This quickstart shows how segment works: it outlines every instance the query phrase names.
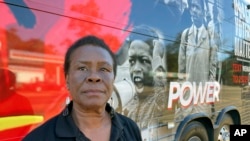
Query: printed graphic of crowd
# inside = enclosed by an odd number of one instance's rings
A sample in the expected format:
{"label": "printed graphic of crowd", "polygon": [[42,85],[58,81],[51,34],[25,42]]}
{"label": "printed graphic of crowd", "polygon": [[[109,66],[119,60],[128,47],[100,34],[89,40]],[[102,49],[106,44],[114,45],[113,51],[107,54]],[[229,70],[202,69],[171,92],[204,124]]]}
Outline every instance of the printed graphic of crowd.
{"label": "printed graphic of crowd", "polygon": [[[186,91],[171,89],[171,82],[168,81],[168,70],[167,65],[168,61],[174,61],[167,59],[167,43],[161,29],[157,27],[157,22],[154,26],[145,24],[136,25],[129,36],[124,42],[117,54],[117,60],[119,65],[117,77],[115,84],[115,91],[110,101],[116,109],[118,111],[131,118],[136,121],[142,131],[142,135],[149,140],[157,140],[158,137],[163,137],[167,130],[171,130],[171,126],[170,121],[180,121],[189,114],[202,111],[212,116],[212,112],[214,109],[213,100],[219,100],[218,95],[220,87],[218,83],[212,83],[219,81],[219,74],[220,65],[217,52],[221,44],[221,33],[220,16],[222,4],[221,0],[160,0],[161,3],[177,8],[181,16],[186,9],[189,12],[191,24],[182,30],[179,47],[177,64],[178,64],[176,83],[180,85],[189,84],[196,89],[204,90],[213,86],[215,90],[209,90],[218,93],[211,99],[205,99],[202,104],[193,103],[192,96],[194,92],[191,88]],[[170,101],[173,105],[169,105]]]}

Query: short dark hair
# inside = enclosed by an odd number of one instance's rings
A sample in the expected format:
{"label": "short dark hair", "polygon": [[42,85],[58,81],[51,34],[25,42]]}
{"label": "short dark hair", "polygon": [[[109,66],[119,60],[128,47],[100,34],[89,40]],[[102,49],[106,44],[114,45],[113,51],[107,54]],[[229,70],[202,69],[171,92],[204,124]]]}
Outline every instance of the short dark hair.
{"label": "short dark hair", "polygon": [[104,49],[107,50],[111,57],[113,61],[113,66],[114,76],[116,76],[117,66],[117,65],[114,53],[113,53],[108,45],[102,39],[97,37],[93,35],[87,35],[89,36],[85,36],[79,39],[69,47],[66,53],[64,61],[64,72],[65,78],[68,73],[70,65],[71,60],[70,62],[71,55],[76,49],[85,45],[94,45]]}

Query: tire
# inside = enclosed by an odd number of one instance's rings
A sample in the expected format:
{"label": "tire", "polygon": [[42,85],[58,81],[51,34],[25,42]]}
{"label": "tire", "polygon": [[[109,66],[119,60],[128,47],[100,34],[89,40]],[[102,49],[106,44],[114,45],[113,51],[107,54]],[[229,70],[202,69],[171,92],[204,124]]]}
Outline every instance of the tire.
{"label": "tire", "polygon": [[192,121],[194,122],[191,122],[187,125],[186,126],[182,133],[180,137],[180,141],[208,141],[209,139],[208,140],[208,135],[206,129],[203,124],[197,121]]}
{"label": "tire", "polygon": [[225,114],[219,126],[215,131],[215,141],[229,141],[230,139],[230,133],[229,135],[230,131],[230,125],[234,124],[233,120],[231,116],[227,114]]}

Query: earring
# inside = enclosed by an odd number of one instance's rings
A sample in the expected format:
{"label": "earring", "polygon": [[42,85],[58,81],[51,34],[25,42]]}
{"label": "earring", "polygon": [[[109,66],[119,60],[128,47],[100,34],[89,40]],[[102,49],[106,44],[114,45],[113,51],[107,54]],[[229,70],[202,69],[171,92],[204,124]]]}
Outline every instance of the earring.
{"label": "earring", "polygon": [[66,105],[68,105],[70,102],[70,98],[68,97],[67,96],[65,101]]}
{"label": "earring", "polygon": [[70,98],[68,97],[66,97],[65,104],[66,102],[66,107],[63,112],[63,116],[67,116],[69,113],[69,109],[68,108],[70,107],[68,107],[70,103]]}

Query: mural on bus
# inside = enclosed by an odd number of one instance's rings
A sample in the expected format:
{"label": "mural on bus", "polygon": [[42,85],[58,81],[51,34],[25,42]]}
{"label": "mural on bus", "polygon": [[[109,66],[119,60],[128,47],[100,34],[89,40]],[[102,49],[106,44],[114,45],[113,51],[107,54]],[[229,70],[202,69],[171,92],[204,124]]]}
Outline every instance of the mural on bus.
{"label": "mural on bus", "polygon": [[[133,1],[131,10],[130,21],[133,25],[131,34],[126,39],[122,47],[118,52],[118,59],[121,63],[121,70],[122,76],[116,84],[120,100],[113,101],[121,101],[120,107],[123,114],[127,115],[137,122],[143,132],[143,136],[149,140],[153,140],[163,137],[165,133],[170,132],[167,130],[173,130],[174,121],[180,121],[186,116],[192,113],[205,112],[211,116],[214,109],[214,103],[219,101],[220,85],[220,77],[221,65],[218,52],[222,44],[222,30],[221,28],[223,12],[223,2],[219,0],[212,1],[206,0],[183,0],[167,1],[161,0],[157,1],[147,0],[142,4],[138,1]],[[127,92],[132,83],[134,87],[130,90],[134,93],[130,96]],[[121,89],[126,85],[121,82],[128,83],[128,88]],[[124,71],[128,71],[126,76]],[[130,101],[127,96],[131,97]]]}
{"label": "mural on bus", "polygon": [[172,138],[177,127],[175,124],[191,113],[205,112],[213,119],[216,104],[221,100],[221,90],[223,85],[248,85],[250,76],[249,61],[249,26],[244,20],[249,20],[249,11],[238,10],[247,5],[241,0],[224,1],[220,0],[146,0],[142,1],[134,0],[89,0],[85,1],[79,0],[31,0],[0,0],[0,13],[3,13],[5,20],[0,21],[0,74],[1,78],[0,87],[0,124],[5,126],[0,126],[0,138],[17,140],[21,138],[31,130],[61,111],[65,105],[65,100],[69,95],[65,88],[64,75],[62,65],[66,49],[78,38],[85,35],[93,34],[103,38],[109,44],[116,55],[118,66],[117,78],[114,84],[115,89],[109,102],[119,112],[135,120],[141,129],[143,138],[149,140],[155,140],[161,137],[167,137]]}

